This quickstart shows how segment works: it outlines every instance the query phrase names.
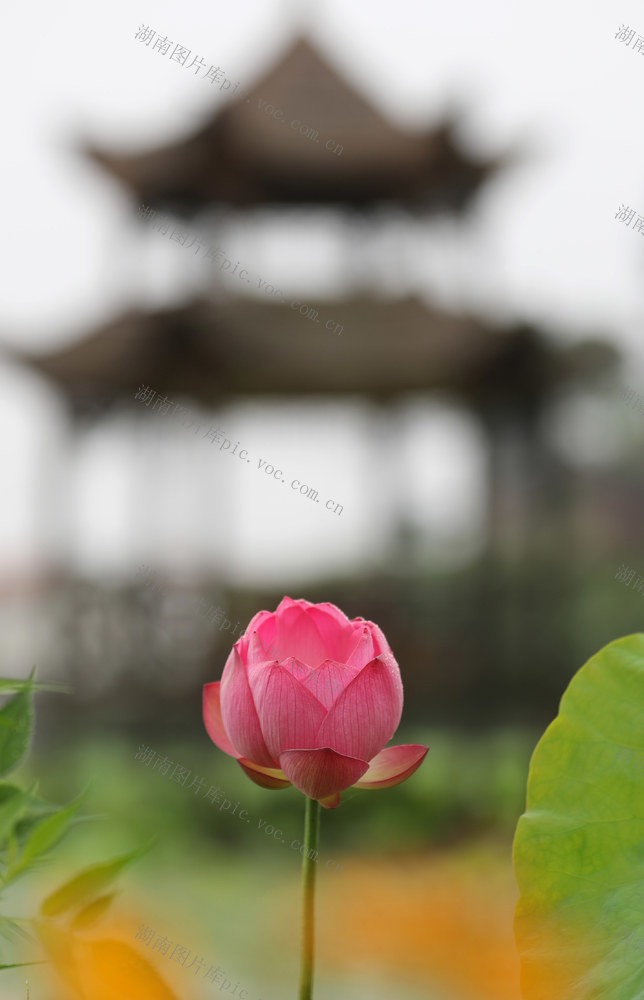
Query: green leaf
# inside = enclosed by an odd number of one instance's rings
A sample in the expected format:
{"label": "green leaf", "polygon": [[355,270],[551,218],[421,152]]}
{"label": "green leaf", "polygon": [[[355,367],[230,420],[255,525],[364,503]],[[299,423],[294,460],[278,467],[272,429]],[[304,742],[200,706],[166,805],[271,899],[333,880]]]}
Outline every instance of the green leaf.
{"label": "green leaf", "polygon": [[29,799],[32,793],[33,789],[23,790],[15,788],[10,795],[7,795],[0,805],[0,846],[8,839],[13,829],[23,812],[27,807]]}
{"label": "green leaf", "polygon": [[11,872],[12,877],[29,866],[34,859],[50,850],[62,837],[72,821],[75,814],[86,799],[88,793],[84,792],[70,803],[38,822],[29,835],[18,862]]}
{"label": "green leaf", "polygon": [[70,686],[62,682],[36,682],[32,680],[35,672],[35,667],[29,679],[22,679],[0,678],[0,695],[24,690],[43,691],[65,693],[69,693],[74,689]]}
{"label": "green leaf", "polygon": [[31,689],[34,684],[34,680],[36,668],[34,666],[28,678],[21,679],[11,678],[0,678],[0,695],[12,691],[21,691],[27,689]]}
{"label": "green leaf", "polygon": [[566,1000],[635,1000],[644,996],[644,634],[637,634],[615,641],[600,651],[575,675],[561,701],[559,714],[537,745],[530,767],[526,811],[519,821],[514,846],[514,864],[520,895],[516,910],[515,931],[522,964],[522,994],[525,1000],[560,997]]}
{"label": "green leaf", "polygon": [[0,964],[0,970],[21,967],[31,966],[41,964],[47,964],[46,961],[35,961],[31,962],[27,962],[8,964]]}
{"label": "green leaf", "polygon": [[43,901],[40,911],[44,916],[54,916],[76,906],[84,906],[111,885],[127,865],[147,852],[152,847],[150,843],[110,861],[97,864],[85,870],[66,883]]}
{"label": "green leaf", "polygon": [[30,684],[18,694],[7,702],[0,710],[0,775],[5,774],[15,768],[28,748],[33,725],[32,691]]}
{"label": "green leaf", "polygon": [[32,941],[33,921],[23,918],[4,916],[0,916],[0,936],[11,942],[18,940]]}
{"label": "green leaf", "polygon": [[0,782],[0,806],[12,798],[15,794],[25,791],[19,786],[10,782]]}
{"label": "green leaf", "polygon": [[18,823],[14,829],[9,835],[8,839],[6,857],[6,863],[8,867],[11,867],[14,863],[18,855],[19,843],[17,833]]}
{"label": "green leaf", "polygon": [[107,910],[115,897],[116,893],[112,893],[100,897],[94,900],[81,910],[77,914],[72,923],[73,929],[83,929],[95,923]]}
{"label": "green leaf", "polygon": [[33,793],[37,787],[37,783],[30,789],[22,789],[17,785],[6,782],[0,782],[0,812],[4,811],[6,805],[5,817],[9,814],[14,806],[17,807],[18,803],[16,797],[21,796],[23,800],[23,809],[10,833],[0,834],[0,852],[6,851],[10,856],[14,843],[16,848],[43,818],[55,812],[56,808],[49,803],[43,801]]}
{"label": "green leaf", "polygon": [[[38,823],[45,817],[53,814],[59,808],[42,799],[35,794],[28,794],[26,804],[26,813],[20,819],[15,831],[19,838],[23,838]],[[18,785],[8,782],[0,782],[0,806],[17,793],[25,791]],[[37,781],[33,787],[37,791]]]}

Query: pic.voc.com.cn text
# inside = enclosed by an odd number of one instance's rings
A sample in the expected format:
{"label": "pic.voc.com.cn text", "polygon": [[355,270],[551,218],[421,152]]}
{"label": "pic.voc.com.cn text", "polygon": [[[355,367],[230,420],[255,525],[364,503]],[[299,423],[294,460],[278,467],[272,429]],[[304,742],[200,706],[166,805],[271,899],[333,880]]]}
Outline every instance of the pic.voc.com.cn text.
{"label": "pic.voc.com.cn text", "polygon": [[[220,90],[229,91],[232,83],[221,68],[212,64],[206,71],[207,62],[196,54],[190,63],[187,63],[192,51],[181,44],[174,44],[167,36],[158,34],[155,30],[146,25],[140,25],[133,38],[149,48],[152,41],[156,38],[151,50],[165,56],[172,50],[169,61],[174,62],[184,68],[193,69],[193,75],[197,76],[202,69],[206,70],[203,75],[202,79],[220,83]],[[311,126],[301,123],[299,119],[291,119],[289,129],[295,131],[310,141],[320,144],[319,132]],[[259,98],[257,108],[277,120],[287,124],[287,119],[282,110],[277,108]],[[340,157],[344,147],[331,138],[324,143],[324,149]],[[250,104],[250,98],[240,92],[239,98]],[[229,96],[233,97],[239,85],[239,80]]]}
{"label": "pic.voc.com.cn text", "polygon": [[[153,230],[163,235],[169,235],[170,240],[187,249],[197,244],[194,251],[196,256],[206,243],[181,224],[177,227],[170,217],[162,216],[153,224],[152,220],[157,216],[157,212],[149,206],[141,204],[136,215]],[[233,265],[233,257],[227,257],[223,248],[209,245],[201,259],[213,261],[213,266],[217,265],[221,273],[231,277],[235,276],[244,283],[251,284],[248,268],[239,268],[240,260]],[[258,276],[257,288],[265,294],[279,299],[284,305],[289,304],[291,309],[310,321],[319,324],[320,322],[319,311],[310,306],[295,299],[288,301],[282,290]],[[343,325],[330,318],[324,324],[326,330],[341,336],[344,329]]]}
{"label": "pic.voc.com.cn text", "polygon": [[[147,386],[140,386],[134,395],[135,399],[149,407],[154,397],[158,397],[151,409],[161,415],[168,414],[174,416],[183,411],[187,416],[184,420],[190,417],[190,412],[188,408],[179,404],[174,404],[165,396],[161,397],[158,393]],[[219,450],[225,450],[231,456],[236,454],[240,441],[236,442],[234,448],[230,452],[231,440],[223,436],[224,432],[218,428],[213,431],[212,424],[210,429],[204,432],[200,437],[211,437],[211,443],[221,442]],[[266,459],[258,458],[257,471],[262,471],[268,476],[285,485],[287,481],[282,470],[277,468]],[[320,503],[318,491],[307,484],[301,483],[299,479],[293,479],[290,484],[290,489],[315,502]],[[340,516],[344,510],[342,505],[329,498],[325,505],[325,509]],[[237,457],[251,465],[251,459],[247,457],[249,453],[246,449],[241,449]],[[193,416],[188,425],[197,423]],[[195,434],[201,429],[201,424],[197,424]]]}

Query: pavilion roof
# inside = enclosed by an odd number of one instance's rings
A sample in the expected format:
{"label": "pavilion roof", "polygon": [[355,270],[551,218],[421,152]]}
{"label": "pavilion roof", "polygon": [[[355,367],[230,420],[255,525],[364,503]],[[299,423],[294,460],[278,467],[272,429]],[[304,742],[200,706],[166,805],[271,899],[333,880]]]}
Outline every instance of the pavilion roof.
{"label": "pavilion roof", "polygon": [[[91,413],[130,400],[141,383],[171,397],[186,397],[205,406],[216,406],[240,397],[362,397],[381,402],[408,392],[440,389],[456,393],[473,404],[510,397],[538,401],[560,379],[610,363],[610,348],[578,345],[575,349],[554,347],[537,331],[522,325],[501,329],[466,316],[441,311],[413,298],[387,302],[358,297],[344,300],[309,302],[319,315],[316,321],[285,305],[246,298],[228,298],[217,304],[199,298],[177,307],[153,311],[132,308],[71,345],[41,354],[22,352],[16,357],[54,382],[77,413]],[[325,327],[337,322],[344,326],[340,333]]]}
{"label": "pavilion roof", "polygon": [[[204,206],[220,203],[240,208],[258,205],[330,204],[363,210],[385,201],[433,211],[462,211],[486,180],[511,158],[476,159],[464,151],[456,138],[458,119],[453,115],[439,124],[418,132],[405,131],[385,119],[349,82],[338,74],[308,40],[298,38],[284,57],[241,97],[243,82],[234,98],[211,113],[201,127],[186,136],[153,149],[120,152],[88,144],[84,152],[116,178],[143,204],[173,209],[178,215],[195,215]],[[318,138],[308,138],[290,125],[295,120],[319,133]],[[259,101],[283,112],[284,120],[278,120],[258,108]],[[325,146],[332,141],[342,147],[340,155]]]}

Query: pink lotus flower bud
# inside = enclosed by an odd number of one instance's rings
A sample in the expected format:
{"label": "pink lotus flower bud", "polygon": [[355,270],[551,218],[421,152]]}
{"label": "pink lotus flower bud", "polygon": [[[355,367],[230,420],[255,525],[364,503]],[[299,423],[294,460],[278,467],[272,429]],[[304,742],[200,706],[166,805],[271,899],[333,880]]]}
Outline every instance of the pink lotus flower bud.
{"label": "pink lotus flower bud", "polygon": [[403,688],[398,665],[379,626],[360,618],[350,620],[332,603],[315,604],[285,597],[275,612],[260,611],[234,646],[226,662],[221,681],[204,685],[204,721],[209,736],[220,749],[236,759],[247,775],[260,786],[277,789],[291,784],[329,809],[339,806],[341,792],[351,786],[370,789],[391,787],[407,779],[421,764],[429,748],[419,745],[384,746],[395,734],[402,714]]}

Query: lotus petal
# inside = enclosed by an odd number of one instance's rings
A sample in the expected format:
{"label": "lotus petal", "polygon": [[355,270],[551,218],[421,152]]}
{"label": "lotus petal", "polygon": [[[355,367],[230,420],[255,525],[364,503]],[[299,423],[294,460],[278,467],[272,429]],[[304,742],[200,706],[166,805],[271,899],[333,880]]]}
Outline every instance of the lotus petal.
{"label": "lotus petal", "polygon": [[427,754],[429,748],[424,745],[401,745],[385,748],[371,760],[367,771],[361,779],[356,783],[356,787],[370,789],[387,788],[401,783],[417,770]]}
{"label": "lotus petal", "polygon": [[286,669],[277,663],[270,665],[255,665],[249,668],[249,677],[255,702],[259,707],[259,720],[268,751],[277,762],[281,753],[284,749],[314,747],[317,732],[326,712],[324,706]]}
{"label": "lotus petal", "polygon": [[363,760],[370,761],[392,737],[399,723],[402,710],[402,687],[399,676],[397,682],[388,665],[379,656],[362,669],[340,693],[321,724],[316,737],[316,746],[331,746],[341,754]]}
{"label": "lotus petal", "polygon": [[338,753],[328,747],[318,749],[299,749],[285,750],[280,756],[280,764],[285,775],[300,791],[314,799],[323,800],[353,785],[368,770],[368,762]]}
{"label": "lotus petal", "polygon": [[203,716],[206,729],[211,739],[222,751],[237,759],[243,756],[236,751],[226,732],[221,714],[220,693],[221,682],[212,682],[203,686]]}
{"label": "lotus petal", "polygon": [[260,722],[251,691],[245,667],[235,646],[226,663],[221,683],[221,712],[224,726],[234,747],[239,750],[240,755],[266,767],[274,767],[277,763],[277,758],[273,758],[268,749],[261,729]]}
{"label": "lotus petal", "polygon": [[291,782],[286,779],[283,773],[280,769],[262,767],[242,757],[238,762],[245,773],[258,785],[262,787],[274,790],[290,786]]}

